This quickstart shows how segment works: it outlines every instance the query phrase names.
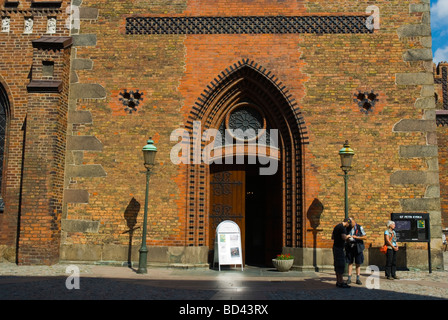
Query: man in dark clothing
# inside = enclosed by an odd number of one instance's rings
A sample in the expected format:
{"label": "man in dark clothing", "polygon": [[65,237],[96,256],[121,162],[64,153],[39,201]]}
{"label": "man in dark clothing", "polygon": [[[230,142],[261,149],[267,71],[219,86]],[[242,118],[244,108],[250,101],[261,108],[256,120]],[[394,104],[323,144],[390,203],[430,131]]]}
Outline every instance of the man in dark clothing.
{"label": "man in dark clothing", "polygon": [[332,234],[332,238],[334,241],[333,248],[334,266],[336,274],[336,286],[342,288],[350,288],[350,286],[343,282],[343,276],[345,268],[345,254],[344,250],[345,244],[348,238],[348,234],[347,229],[351,224],[350,219],[344,219],[343,222],[335,226]]}

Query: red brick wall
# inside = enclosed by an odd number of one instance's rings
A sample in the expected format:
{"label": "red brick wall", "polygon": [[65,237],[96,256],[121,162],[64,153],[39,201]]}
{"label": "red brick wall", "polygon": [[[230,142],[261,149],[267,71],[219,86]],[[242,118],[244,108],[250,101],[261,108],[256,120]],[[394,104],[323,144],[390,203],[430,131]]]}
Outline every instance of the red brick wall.
{"label": "red brick wall", "polygon": [[448,160],[447,162],[448,154],[448,129],[444,126],[439,126],[437,131],[438,135],[437,134],[439,149],[439,163],[440,177],[439,175],[440,183],[440,192],[442,212],[442,227],[446,228],[448,224],[448,174],[447,176],[448,168]]}
{"label": "red brick wall", "polygon": [[[442,228],[444,229],[448,228],[448,165],[447,161],[448,155],[448,133],[446,125],[446,120],[443,120],[439,119],[438,124],[437,133],[439,157],[439,165],[440,193],[442,212]],[[434,64],[435,92],[437,97],[436,104],[436,110],[440,110],[445,113],[448,102],[443,99],[448,93],[443,90],[447,84],[443,76],[443,69],[447,70],[448,66],[448,62],[442,62],[437,65]],[[440,115],[442,119],[447,118],[443,115]]]}
{"label": "red brick wall", "polygon": [[[337,153],[345,139],[349,139],[356,153],[349,189],[351,211],[363,225],[368,225],[369,242],[379,246],[382,232],[391,212],[400,210],[399,199],[403,197],[421,197],[425,186],[393,186],[388,182],[395,169],[421,169],[426,166],[421,159],[406,160],[398,159],[397,150],[401,144],[425,144],[425,135],[421,133],[394,134],[391,129],[401,118],[419,118],[421,112],[411,107],[420,93],[420,87],[396,87],[394,73],[423,71],[422,65],[403,63],[402,54],[407,49],[420,47],[419,41],[397,39],[396,29],[401,25],[420,22],[421,14],[409,14],[409,2],[380,1],[378,5],[381,9],[381,30],[365,35],[185,35],[132,36],[124,34],[124,18],[131,14],[124,4],[99,1],[84,1],[83,6],[100,8],[99,23],[82,24],[82,33],[98,33],[97,47],[78,48],[78,57],[94,60],[94,70],[78,72],[80,82],[98,82],[109,92],[106,101],[83,101],[77,108],[92,111],[93,125],[79,128],[78,135],[94,134],[104,145],[104,152],[84,152],[84,163],[102,163],[108,178],[77,179],[73,187],[89,189],[91,196],[89,205],[69,205],[68,216],[73,219],[83,218],[101,221],[99,234],[68,234],[66,244],[103,243],[126,244],[128,237],[124,232],[128,229],[122,214],[132,198],[144,204],[144,175],[140,173],[141,149],[149,135],[153,136],[159,149],[155,174],[151,181],[149,221],[151,225],[148,242],[154,245],[182,245],[185,240],[186,171],[169,163],[169,151],[174,144],[168,140],[171,131],[184,125],[191,108],[212,80],[229,66],[245,58],[251,59],[270,71],[280,80],[299,103],[309,134],[309,145],[304,147],[304,184],[303,231],[305,247],[313,245],[312,234],[305,213],[315,198],[325,205],[317,241],[320,247],[330,247],[331,228],[343,218],[343,182]],[[221,15],[299,15],[305,13],[364,13],[369,3],[356,1],[278,2],[214,1],[180,1],[165,7],[140,2],[133,7],[133,14],[170,16]],[[120,114],[119,91],[137,88],[145,93],[143,102],[134,115]],[[356,93],[373,90],[380,95],[372,114],[364,115],[353,100]]]}
{"label": "red brick wall", "polygon": [[[150,182],[148,243],[152,246],[185,246],[190,232],[199,232],[198,224],[189,229],[187,167],[171,164],[170,151],[176,142],[169,141],[172,130],[184,127],[193,107],[212,81],[231,65],[245,59],[256,62],[277,78],[297,102],[304,119],[309,143],[302,148],[303,183],[299,188],[304,204],[297,211],[303,247],[313,247],[314,241],[307,213],[315,199],[324,205],[316,241],[318,247],[331,247],[331,229],[344,218],[343,187],[338,152],[347,138],[356,153],[349,183],[350,211],[367,230],[369,237],[368,243],[378,247],[382,242],[382,232],[391,212],[401,212],[400,200],[422,198],[427,186],[418,184],[390,184],[393,173],[400,170],[427,170],[427,163],[421,158],[404,159],[399,157],[399,147],[405,145],[426,145],[427,133],[419,131],[393,132],[394,125],[403,119],[421,119],[423,112],[414,107],[415,100],[420,96],[421,86],[396,85],[396,73],[425,72],[425,64],[421,62],[403,62],[405,50],[423,48],[420,39],[397,37],[397,29],[404,25],[422,23],[422,13],[410,13],[410,5],[419,1],[376,1],[381,10],[381,28],[372,34],[204,35],[125,35],[125,18],[133,15],[160,16],[193,16],[337,14],[364,14],[370,1],[218,1],[194,0],[170,2],[83,0],[81,8],[99,8],[99,18],[81,21],[80,34],[96,34],[96,45],[77,45],[75,58],[93,60],[93,69],[77,70],[77,81],[82,84],[97,83],[107,91],[106,99],[80,99],[74,102],[74,110],[91,112],[92,122],[72,125],[67,131],[76,136],[94,136],[102,143],[102,150],[69,151],[80,166],[101,165],[107,175],[90,177],[66,177],[65,188],[88,191],[89,203],[68,203],[62,210],[60,196],[62,151],[57,148],[43,153],[53,161],[41,174],[53,172],[58,178],[35,176],[42,185],[23,184],[28,199],[23,199],[22,212],[32,206],[31,196],[43,192],[41,216],[35,216],[37,225],[26,233],[25,225],[21,226],[20,243],[31,248],[25,241],[30,241],[40,248],[52,243],[56,252],[61,212],[65,219],[100,222],[98,232],[62,231],[63,246],[94,246],[139,244],[145,199],[145,177],[141,150],[150,135],[158,147],[157,164]],[[8,139],[7,194],[7,209],[1,219],[2,243],[14,244],[19,202],[23,134],[21,130],[27,108],[48,122],[58,138],[50,136],[46,127],[34,127],[35,132],[45,138],[39,142],[56,140],[52,146],[62,147],[65,105],[51,95],[34,98],[25,91],[33,56],[30,41],[43,33],[41,16],[35,18],[36,33],[30,36],[21,34],[23,23],[21,14],[11,10],[13,33],[0,36],[8,45],[0,47],[0,76],[10,92],[14,92],[12,102],[13,108]],[[378,100],[372,112],[367,115],[361,112],[354,98],[357,93],[373,91],[378,94]],[[137,112],[126,113],[120,99],[125,89],[143,92],[143,99],[137,107]],[[138,210],[132,238],[128,207],[132,204]],[[25,161],[30,161],[22,173],[31,176],[37,171],[26,153]],[[53,115],[49,106],[39,107],[45,97],[62,113]],[[37,153],[36,144],[24,148]],[[57,35],[68,35],[68,30],[60,29]],[[64,18],[65,1],[58,17]],[[20,3],[26,9],[30,2]],[[56,259],[56,254],[46,259]]]}
{"label": "red brick wall", "polygon": [[[9,251],[8,258],[23,263],[54,263],[58,258],[62,201],[65,152],[66,117],[70,51],[62,52],[47,52],[36,61],[37,50],[33,55],[32,41],[47,34],[47,17],[57,16],[57,32],[53,36],[66,36],[70,32],[65,27],[66,14],[65,9],[69,1],[63,1],[61,8],[31,8],[31,1],[20,1],[17,8],[2,8],[1,15],[10,17],[11,28],[9,33],[0,33],[0,80],[9,94],[10,108],[8,116],[8,126],[2,188],[2,193],[5,203],[5,212],[0,215],[0,246]],[[55,78],[63,81],[62,94],[28,94],[27,87],[31,79],[43,79],[39,74],[42,58],[55,61]],[[34,17],[33,33],[24,35],[24,17]],[[27,132],[30,145],[22,146]],[[24,158],[23,149],[31,152]],[[15,247],[17,240],[23,251]],[[22,169],[23,159],[28,165]],[[19,257],[15,256],[12,252],[19,252]]]}

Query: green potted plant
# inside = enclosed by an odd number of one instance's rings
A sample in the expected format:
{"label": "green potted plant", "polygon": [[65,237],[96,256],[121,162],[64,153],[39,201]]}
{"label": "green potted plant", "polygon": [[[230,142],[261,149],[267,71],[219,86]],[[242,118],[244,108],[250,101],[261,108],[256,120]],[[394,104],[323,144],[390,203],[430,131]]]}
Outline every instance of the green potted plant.
{"label": "green potted plant", "polygon": [[280,254],[274,259],[272,259],[273,264],[276,269],[281,272],[286,272],[290,270],[293,264],[294,260],[294,256],[290,255],[292,254],[286,253],[288,254]]}

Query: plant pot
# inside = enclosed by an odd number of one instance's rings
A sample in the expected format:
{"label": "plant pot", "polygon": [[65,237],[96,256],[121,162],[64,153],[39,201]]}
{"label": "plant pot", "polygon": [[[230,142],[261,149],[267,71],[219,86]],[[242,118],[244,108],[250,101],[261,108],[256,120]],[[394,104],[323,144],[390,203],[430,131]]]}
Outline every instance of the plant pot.
{"label": "plant pot", "polygon": [[294,260],[295,259],[282,260],[272,259],[272,262],[274,266],[278,271],[282,272],[286,272],[290,270],[293,264]]}

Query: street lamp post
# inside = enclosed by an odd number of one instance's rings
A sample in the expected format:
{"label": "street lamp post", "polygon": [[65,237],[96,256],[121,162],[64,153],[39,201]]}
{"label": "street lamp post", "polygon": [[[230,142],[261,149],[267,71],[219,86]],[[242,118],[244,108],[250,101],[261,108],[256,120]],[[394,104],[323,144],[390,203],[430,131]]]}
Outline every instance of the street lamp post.
{"label": "street lamp post", "polygon": [[147,274],[147,256],[148,250],[146,246],[147,222],[148,195],[149,193],[149,180],[152,169],[155,163],[155,157],[157,150],[152,139],[148,138],[147,145],[143,147],[144,165],[147,170],[146,173],[146,191],[144,212],[144,216],[142,236],[142,243],[141,247],[139,251],[140,254],[139,259],[139,265],[137,273],[142,274]]}
{"label": "street lamp post", "polygon": [[348,172],[352,167],[351,163],[354,155],[354,151],[350,147],[350,146],[347,139],[344,144],[342,149],[340,149],[339,153],[341,161],[341,168],[344,172],[345,195],[345,219],[348,219]]}

